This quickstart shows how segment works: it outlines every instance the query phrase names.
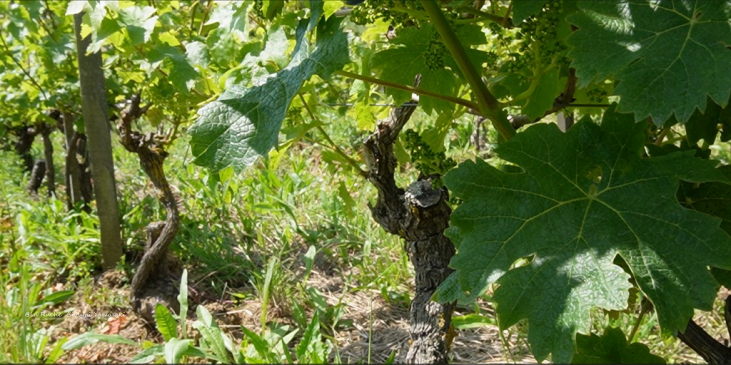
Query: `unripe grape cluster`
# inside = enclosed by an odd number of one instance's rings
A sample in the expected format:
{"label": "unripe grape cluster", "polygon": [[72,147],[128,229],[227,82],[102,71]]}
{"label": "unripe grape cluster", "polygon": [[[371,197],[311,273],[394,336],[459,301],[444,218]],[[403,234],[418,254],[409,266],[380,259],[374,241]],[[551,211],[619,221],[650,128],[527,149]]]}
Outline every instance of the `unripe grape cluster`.
{"label": "unripe grape cluster", "polygon": [[[562,12],[563,0],[551,0],[546,2],[541,12],[526,19],[519,26],[519,31],[515,37],[521,41],[518,51],[510,54],[512,60],[506,69],[510,72],[516,72],[530,64],[537,63],[544,66],[553,63],[555,57],[560,62],[565,60],[559,55],[564,52],[567,48],[563,42],[557,40],[557,31]],[[537,55],[540,59],[538,60],[534,59]]]}
{"label": "unripe grape cluster", "polygon": [[425,59],[426,66],[431,70],[436,70],[444,68],[445,65],[444,60],[444,55],[449,53],[448,52],[438,33],[435,32],[430,40],[426,51],[424,55]]}
{"label": "unripe grape cluster", "polygon": [[586,94],[589,100],[594,103],[601,103],[608,94],[606,90],[601,89],[597,88],[593,88],[586,91]]}
{"label": "unripe grape cluster", "polygon": [[456,162],[451,158],[446,158],[445,152],[436,152],[427,144],[423,140],[419,133],[410,129],[405,131],[405,147],[410,154],[411,158],[411,162],[423,176],[442,175],[456,166]]}

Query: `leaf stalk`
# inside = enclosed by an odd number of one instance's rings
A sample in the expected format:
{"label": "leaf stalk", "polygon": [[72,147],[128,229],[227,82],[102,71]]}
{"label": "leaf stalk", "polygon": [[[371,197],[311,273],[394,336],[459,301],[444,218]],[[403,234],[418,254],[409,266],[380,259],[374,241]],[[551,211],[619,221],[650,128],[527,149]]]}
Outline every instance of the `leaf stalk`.
{"label": "leaf stalk", "polygon": [[420,95],[428,96],[447,101],[470,108],[474,110],[479,110],[478,104],[462,98],[454,97],[433,92],[402,84],[395,83],[368,76],[341,70],[334,73],[347,77],[397,89],[411,92]]}

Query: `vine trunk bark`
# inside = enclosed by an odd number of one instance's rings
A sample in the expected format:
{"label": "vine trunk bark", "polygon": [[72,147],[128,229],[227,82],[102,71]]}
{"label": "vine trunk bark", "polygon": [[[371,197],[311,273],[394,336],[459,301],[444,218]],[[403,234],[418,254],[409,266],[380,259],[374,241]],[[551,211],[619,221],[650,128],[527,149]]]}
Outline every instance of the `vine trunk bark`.
{"label": "vine trunk bark", "polygon": [[129,151],[138,155],[141,166],[152,182],[158,193],[158,198],[166,210],[166,222],[152,222],[146,228],[148,236],[144,254],[131,283],[132,300],[133,308],[145,318],[152,321],[152,313],[157,302],[163,302],[177,311],[179,307],[176,295],[176,290],[170,279],[175,276],[179,276],[179,266],[175,258],[167,251],[176,234],[179,226],[179,213],[177,202],[164,172],[163,163],[168,154],[164,149],[166,141],[159,136],[152,132],[144,134],[131,130],[131,123],[142,115],[150,105],[140,109],[140,94],[138,93],[131,98],[129,106],[123,111],[118,126],[122,145]]}
{"label": "vine trunk bark", "polygon": [[[363,146],[363,155],[367,165],[368,180],[377,188],[378,198],[375,206],[370,206],[373,219],[387,231],[405,239],[404,247],[415,269],[415,282],[416,292],[410,308],[410,346],[405,362],[415,364],[448,364],[448,353],[454,333],[451,323],[451,317],[454,307],[454,303],[441,304],[430,300],[436,289],[453,271],[447,266],[455,251],[453,244],[442,233],[448,225],[451,211],[447,203],[448,196],[445,189],[434,189],[428,179],[421,179],[413,183],[405,190],[396,185],[394,177],[397,161],[393,150],[393,146],[400,132],[415,110],[418,98],[414,95],[411,102],[394,109],[386,120],[379,122],[375,132],[366,139]],[[421,79],[417,76],[416,87]]]}
{"label": "vine trunk bark", "polygon": [[15,152],[18,154],[23,162],[23,165],[26,171],[32,172],[34,165],[34,161],[30,151],[34,140],[37,134],[38,134],[34,128],[30,126],[22,126],[11,129],[18,138],[14,145]]}
{"label": "vine trunk bark", "polygon": [[[46,174],[47,193],[49,197],[55,195],[55,166],[53,162],[53,155],[54,151],[53,147],[53,143],[51,139],[51,135],[54,129],[54,126],[41,122],[36,125],[36,130],[42,137],[44,149],[44,158],[46,162]],[[58,113],[52,112],[51,114],[51,118],[58,117]]]}
{"label": "vine trunk bark", "polygon": [[[63,113],[62,122],[65,139],[66,152],[65,161],[65,176],[68,207],[70,210],[80,201],[84,201],[83,209],[88,212],[90,211],[89,203],[93,200],[92,187],[90,177],[88,170],[88,158],[86,158],[86,136],[74,130],[73,121],[73,114],[67,111]],[[83,162],[79,163],[78,156],[82,156]]]}
{"label": "vine trunk bark", "polygon": [[46,169],[46,165],[45,160],[37,160],[31,170],[31,175],[28,183],[26,187],[27,192],[31,195],[36,194],[41,185],[44,178]]}
{"label": "vine trunk bark", "polygon": [[107,113],[107,103],[105,81],[102,66],[101,53],[86,54],[91,40],[89,36],[81,38],[82,13],[74,14],[74,29],[76,41],[82,105],[82,112],[88,139],[89,160],[94,183],[94,194],[97,200],[98,213],[100,221],[102,262],[102,266],[104,270],[114,269],[122,256],[122,241],[113,162],[110,130]]}
{"label": "vine trunk bark", "polygon": [[[678,333],[678,338],[702,357],[709,364],[731,364],[731,349],[726,345],[719,342],[691,319],[683,333]],[[728,332],[731,334],[731,295],[725,299],[725,310],[724,315]]]}

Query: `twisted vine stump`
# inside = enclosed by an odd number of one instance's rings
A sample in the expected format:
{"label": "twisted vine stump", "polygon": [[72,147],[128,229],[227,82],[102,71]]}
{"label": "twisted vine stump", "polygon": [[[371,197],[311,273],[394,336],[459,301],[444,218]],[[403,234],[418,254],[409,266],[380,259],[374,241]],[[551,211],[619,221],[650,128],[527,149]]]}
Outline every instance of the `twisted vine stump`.
{"label": "twisted vine stump", "polygon": [[34,161],[30,151],[34,140],[38,133],[32,126],[24,126],[12,128],[9,131],[17,137],[17,139],[13,145],[14,150],[19,156],[23,162],[23,165],[26,171],[31,172],[34,167]]}
{"label": "twisted vine stump", "polygon": [[118,127],[122,145],[129,151],[138,155],[141,166],[152,182],[158,193],[158,199],[166,209],[166,220],[162,222],[152,222],[147,227],[147,240],[144,254],[131,283],[132,308],[148,321],[153,322],[154,309],[157,303],[162,303],[170,307],[177,313],[179,309],[177,298],[178,290],[175,285],[177,278],[182,273],[182,268],[178,260],[169,253],[168,249],[176,234],[179,226],[179,212],[176,200],[164,172],[163,163],[168,154],[164,149],[165,141],[153,132],[143,134],[131,130],[131,123],[145,113],[149,106],[140,109],[140,93],[132,96],[130,105],[122,112]]}
{"label": "twisted vine stump", "polygon": [[35,195],[40,187],[45,176],[46,172],[46,164],[45,160],[39,160],[35,162],[32,168],[31,173],[28,184],[26,186],[26,191],[31,195]]}
{"label": "twisted vine stump", "polygon": [[[60,128],[64,131],[66,152],[65,161],[65,178],[67,189],[68,206],[70,210],[80,201],[84,202],[82,209],[90,213],[92,208],[88,205],[93,199],[93,189],[91,182],[90,168],[88,158],[86,158],[86,135],[74,130],[73,123],[73,116],[71,112],[64,111],[60,121]],[[82,162],[78,161],[81,156]]]}
{"label": "twisted vine stump", "polygon": [[[404,247],[415,269],[415,282],[416,292],[410,307],[410,346],[406,359],[406,363],[419,364],[447,364],[449,349],[454,332],[450,322],[455,303],[441,304],[430,300],[436,289],[453,271],[447,266],[455,251],[453,244],[442,233],[448,226],[451,210],[447,203],[448,196],[446,190],[432,188],[430,180],[421,178],[404,190],[396,185],[394,178],[397,161],[393,150],[393,146],[400,132],[415,110],[418,97],[414,95],[411,102],[392,110],[388,119],[379,122],[374,133],[367,138],[363,145],[363,155],[367,165],[367,179],[378,189],[378,198],[375,206],[369,205],[374,220],[388,232],[404,238],[405,242]],[[419,84],[420,76],[416,77],[415,87]]]}

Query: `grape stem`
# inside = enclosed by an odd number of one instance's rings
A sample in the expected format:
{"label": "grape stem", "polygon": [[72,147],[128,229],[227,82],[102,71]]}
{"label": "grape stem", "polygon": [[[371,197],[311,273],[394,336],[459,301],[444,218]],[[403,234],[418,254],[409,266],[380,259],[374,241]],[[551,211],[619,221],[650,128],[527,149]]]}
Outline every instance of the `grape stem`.
{"label": "grape stem", "polygon": [[657,146],[661,146],[663,143],[666,137],[670,131],[670,127],[664,127],[658,136],[654,144]]}
{"label": "grape stem", "polygon": [[509,140],[517,133],[507,119],[507,114],[503,111],[499,102],[489,91],[479,75],[473,64],[470,61],[462,44],[445,17],[436,1],[432,0],[422,0],[422,6],[429,15],[433,25],[439,33],[446,47],[449,51],[467,80],[478,101],[477,104],[482,115],[488,118],[504,140]]}
{"label": "grape stem", "polygon": [[421,89],[406,85],[391,82],[368,76],[341,70],[335,72],[335,74],[380,85],[411,92],[420,95],[428,96],[447,101],[470,108],[474,110],[479,110],[478,105],[468,100],[441,94],[426,90]]}
{"label": "grape stem", "polygon": [[458,10],[471,14],[475,15],[484,20],[492,21],[493,22],[504,28],[509,29],[513,28],[512,20],[506,15],[505,17],[485,12],[478,9],[472,7],[466,6],[458,8]]}

